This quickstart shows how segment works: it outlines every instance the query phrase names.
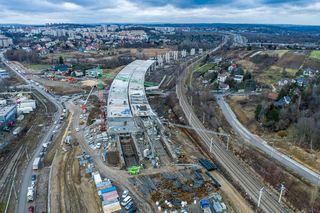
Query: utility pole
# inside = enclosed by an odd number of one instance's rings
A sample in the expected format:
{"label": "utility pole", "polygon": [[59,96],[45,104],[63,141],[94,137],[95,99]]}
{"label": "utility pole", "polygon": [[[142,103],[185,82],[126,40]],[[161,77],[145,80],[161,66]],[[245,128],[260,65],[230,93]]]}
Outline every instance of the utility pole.
{"label": "utility pole", "polygon": [[257,208],[259,208],[261,203],[261,199],[263,194],[264,187],[262,187],[259,192],[259,196],[258,201]]}
{"label": "utility pole", "polygon": [[15,184],[15,180],[13,180],[12,187],[13,192],[14,190],[15,199],[17,199],[17,194]]}
{"label": "utility pole", "polygon": [[278,202],[280,203],[281,201],[281,197],[282,199],[283,192],[285,189],[284,185],[282,183],[281,186],[279,198]]}
{"label": "utility pole", "polygon": [[227,145],[226,149],[229,150],[229,143],[230,137],[227,137]]}
{"label": "utility pole", "polygon": [[27,150],[27,148],[26,146],[25,151],[26,155],[29,162],[30,158]]}
{"label": "utility pole", "polygon": [[211,138],[210,143],[210,148],[209,146],[210,154],[212,152],[213,140],[213,138]]}
{"label": "utility pole", "polygon": [[202,122],[204,125],[205,121],[205,112],[203,112],[203,122]]}

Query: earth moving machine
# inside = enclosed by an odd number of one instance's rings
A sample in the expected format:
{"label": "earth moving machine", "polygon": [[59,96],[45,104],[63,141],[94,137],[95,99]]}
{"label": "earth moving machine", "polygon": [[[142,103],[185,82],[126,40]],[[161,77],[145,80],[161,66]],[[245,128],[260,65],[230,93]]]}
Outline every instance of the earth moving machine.
{"label": "earth moving machine", "polygon": [[140,166],[133,166],[128,168],[128,173],[131,175],[136,175],[140,173],[140,170],[143,168]]}

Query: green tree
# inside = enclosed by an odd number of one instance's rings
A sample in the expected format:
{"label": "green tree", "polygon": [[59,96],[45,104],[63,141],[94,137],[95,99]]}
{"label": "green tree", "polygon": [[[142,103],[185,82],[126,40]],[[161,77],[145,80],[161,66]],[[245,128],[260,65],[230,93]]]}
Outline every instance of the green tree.
{"label": "green tree", "polygon": [[255,119],[258,120],[260,119],[261,109],[262,111],[262,105],[260,104],[258,104],[255,111]]}
{"label": "green tree", "polygon": [[64,60],[62,56],[59,56],[59,64],[64,64]]}
{"label": "green tree", "polygon": [[245,72],[243,80],[245,81],[246,80],[252,79],[252,75],[251,72]]}
{"label": "green tree", "polygon": [[279,120],[280,110],[275,107],[272,105],[270,110],[268,111],[266,115],[267,121],[273,121],[278,122]]}

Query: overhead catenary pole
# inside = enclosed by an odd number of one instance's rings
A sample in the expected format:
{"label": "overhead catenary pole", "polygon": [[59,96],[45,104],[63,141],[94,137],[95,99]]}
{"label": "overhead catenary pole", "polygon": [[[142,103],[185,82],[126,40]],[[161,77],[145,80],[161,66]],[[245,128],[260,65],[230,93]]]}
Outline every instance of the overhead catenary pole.
{"label": "overhead catenary pole", "polygon": [[230,137],[227,137],[227,145],[226,149],[229,150],[229,145]]}
{"label": "overhead catenary pole", "polygon": [[282,183],[281,186],[279,198],[278,202],[280,203],[282,198],[283,193],[285,189],[284,185]]}
{"label": "overhead catenary pole", "polygon": [[259,208],[260,206],[263,193],[264,187],[262,187],[259,192],[259,195],[257,207]]}
{"label": "overhead catenary pole", "polygon": [[15,199],[19,198],[17,196],[17,195],[15,183],[15,180],[13,180],[12,187],[13,192],[14,190]]}
{"label": "overhead catenary pole", "polygon": [[210,141],[210,148],[209,149],[211,154],[212,150],[213,142],[213,138],[211,138]]}
{"label": "overhead catenary pole", "polygon": [[202,122],[204,125],[205,121],[205,112],[203,112],[203,120]]}
{"label": "overhead catenary pole", "polygon": [[29,153],[28,155],[27,147],[25,147],[25,151],[27,159],[30,160]]}

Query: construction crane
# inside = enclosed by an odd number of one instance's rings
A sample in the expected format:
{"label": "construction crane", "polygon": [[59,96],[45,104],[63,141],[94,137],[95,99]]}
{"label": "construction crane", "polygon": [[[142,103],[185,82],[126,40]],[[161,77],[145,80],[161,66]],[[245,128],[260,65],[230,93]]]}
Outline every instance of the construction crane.
{"label": "construction crane", "polygon": [[87,104],[88,100],[91,95],[93,91],[96,86],[94,86],[96,85],[92,86],[88,96],[87,97],[83,105],[82,106],[82,110],[84,114],[87,110]]}

